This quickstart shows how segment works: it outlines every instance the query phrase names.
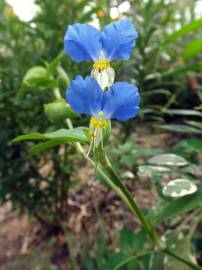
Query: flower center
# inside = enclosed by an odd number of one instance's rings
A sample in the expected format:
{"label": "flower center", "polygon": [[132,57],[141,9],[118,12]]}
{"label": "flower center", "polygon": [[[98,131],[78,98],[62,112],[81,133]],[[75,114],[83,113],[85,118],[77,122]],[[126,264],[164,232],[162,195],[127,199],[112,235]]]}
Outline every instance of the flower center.
{"label": "flower center", "polygon": [[100,60],[96,61],[93,65],[93,69],[94,68],[97,70],[102,71],[108,69],[110,66],[110,62],[107,60]]}
{"label": "flower center", "polygon": [[106,128],[107,124],[107,121],[105,120],[98,120],[94,117],[92,117],[90,123],[91,124],[96,128]]}

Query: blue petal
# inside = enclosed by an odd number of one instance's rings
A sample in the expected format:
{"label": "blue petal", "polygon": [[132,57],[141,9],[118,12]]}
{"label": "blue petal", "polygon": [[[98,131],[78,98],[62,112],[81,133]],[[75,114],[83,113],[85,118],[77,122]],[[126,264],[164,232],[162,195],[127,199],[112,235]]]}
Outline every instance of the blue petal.
{"label": "blue petal", "polygon": [[132,23],[129,19],[124,19],[108,25],[106,26],[101,34],[101,41],[103,46],[103,50],[107,59],[110,61],[113,60],[126,60],[130,57],[132,50],[135,45],[135,39],[137,39],[138,35],[137,31]]}
{"label": "blue petal", "polygon": [[136,116],[139,110],[139,106],[140,98],[137,87],[134,85],[123,82],[119,82],[112,85],[111,89],[104,94],[103,109],[104,114],[107,119],[115,119],[120,121],[124,121],[130,118],[132,118]]}
{"label": "blue petal", "polygon": [[96,61],[98,58],[99,54],[101,50],[101,44],[100,40],[101,34],[97,29],[90,25],[86,24],[81,24],[77,23],[69,26],[64,38],[64,48],[67,54],[76,62],[80,62],[85,60]]}
{"label": "blue petal", "polygon": [[103,102],[103,92],[98,84],[96,80],[95,80],[89,76],[88,76],[84,79],[83,80],[82,76],[77,76],[75,80],[72,81],[68,89],[67,90],[66,97],[67,101],[71,106],[75,112],[79,114],[83,114],[95,116],[101,111],[101,107]]}

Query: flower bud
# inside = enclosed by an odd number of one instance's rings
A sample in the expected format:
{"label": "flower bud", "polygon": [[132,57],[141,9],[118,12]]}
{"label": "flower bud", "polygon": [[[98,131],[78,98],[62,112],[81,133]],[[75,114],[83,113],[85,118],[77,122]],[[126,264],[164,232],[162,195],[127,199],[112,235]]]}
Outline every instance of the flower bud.
{"label": "flower bud", "polygon": [[70,107],[69,108],[67,104],[63,99],[59,99],[54,102],[46,104],[44,106],[45,113],[48,118],[51,122],[56,123],[62,121],[67,118],[76,118],[81,117],[75,113]]}

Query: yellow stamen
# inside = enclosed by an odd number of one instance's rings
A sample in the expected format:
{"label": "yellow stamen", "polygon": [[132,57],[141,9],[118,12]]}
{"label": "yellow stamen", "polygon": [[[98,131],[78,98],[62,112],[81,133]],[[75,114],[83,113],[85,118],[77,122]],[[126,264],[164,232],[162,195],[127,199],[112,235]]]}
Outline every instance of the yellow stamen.
{"label": "yellow stamen", "polygon": [[107,121],[105,120],[97,120],[96,118],[92,117],[91,119],[91,123],[90,124],[94,125],[95,128],[106,128],[107,124]]}
{"label": "yellow stamen", "polygon": [[101,71],[109,68],[110,66],[110,62],[107,60],[100,60],[96,61],[93,65],[93,69],[94,68]]}
{"label": "yellow stamen", "polygon": [[100,18],[105,16],[105,14],[103,10],[101,9],[100,8],[97,12],[97,16],[100,17]]}

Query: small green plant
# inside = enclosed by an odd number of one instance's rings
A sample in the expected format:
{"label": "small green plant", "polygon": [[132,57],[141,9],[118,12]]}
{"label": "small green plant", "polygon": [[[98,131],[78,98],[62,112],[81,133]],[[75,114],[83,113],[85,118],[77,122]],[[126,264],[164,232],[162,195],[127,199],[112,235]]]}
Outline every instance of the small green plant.
{"label": "small green plant", "polygon": [[[174,179],[165,185],[160,187],[161,196],[171,197],[170,201],[165,201],[162,205],[151,211],[146,215],[138,205],[134,197],[125,185],[119,175],[114,169],[107,156],[105,149],[111,133],[111,118],[120,121],[125,121],[136,116],[139,110],[140,97],[136,86],[124,82],[114,83],[115,74],[114,70],[110,65],[111,60],[128,60],[138,35],[131,21],[124,19],[105,26],[102,32],[89,25],[77,23],[69,26],[64,39],[65,50],[75,62],[80,62],[85,60],[94,61],[92,73],[84,79],[80,75],[69,84],[66,95],[67,105],[63,101],[59,88],[60,84],[59,73],[54,73],[58,64],[55,60],[45,67],[36,67],[29,70],[24,79],[20,94],[24,93],[25,87],[31,87],[37,84],[39,88],[51,88],[56,101],[45,106],[45,111],[51,121],[64,120],[67,126],[51,132],[22,135],[15,138],[14,142],[29,140],[41,140],[43,141],[32,147],[31,152],[37,153],[62,144],[69,144],[91,165],[106,184],[114,190],[128,207],[133,215],[142,226],[142,230],[134,237],[131,231],[123,231],[121,238],[130,238],[129,243],[122,240],[118,259],[112,267],[113,258],[110,258],[104,269],[117,269],[124,268],[127,264],[127,269],[155,267],[156,263],[160,260],[163,266],[165,256],[169,257],[169,266],[179,264],[192,269],[201,269],[192,258],[183,256],[176,247],[179,241],[171,242],[172,235],[160,236],[155,227],[158,223],[201,206],[201,189],[194,183],[188,179],[181,178]],[[182,157],[170,153],[156,156],[147,161],[152,164],[141,168],[142,172],[149,171],[156,180],[162,172],[170,172],[171,168],[178,172],[178,168],[186,166],[188,162]],[[82,113],[91,117],[88,129],[81,126],[74,128],[71,118],[79,118]],[[193,234],[193,229],[184,239],[190,239]],[[194,229],[201,219],[196,218]],[[84,149],[82,145],[88,145],[88,152]],[[66,184],[63,178],[61,184]],[[93,39],[93,43],[88,42]]]}

